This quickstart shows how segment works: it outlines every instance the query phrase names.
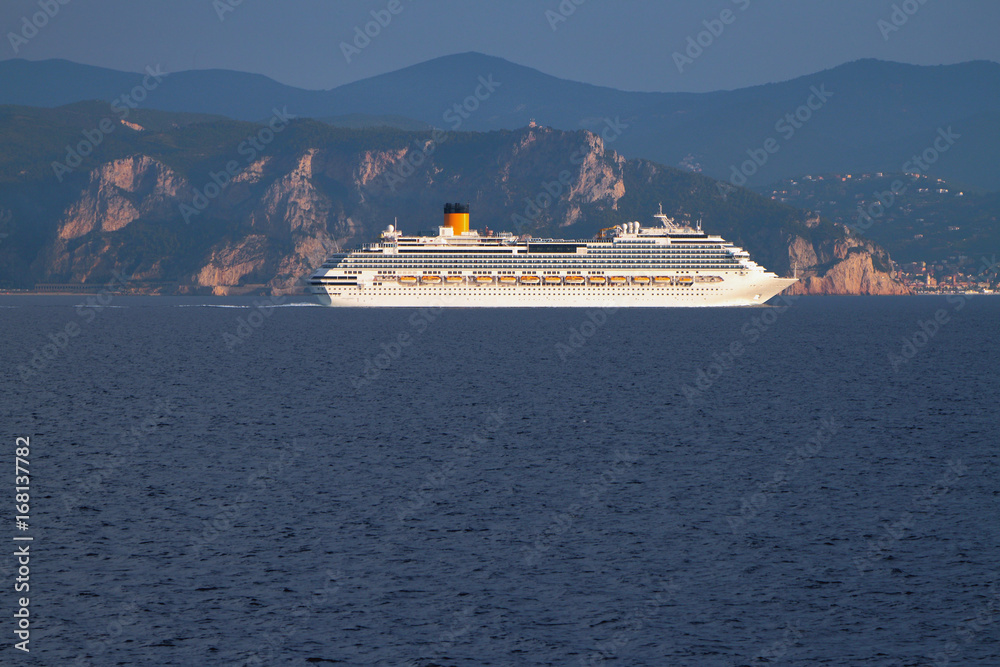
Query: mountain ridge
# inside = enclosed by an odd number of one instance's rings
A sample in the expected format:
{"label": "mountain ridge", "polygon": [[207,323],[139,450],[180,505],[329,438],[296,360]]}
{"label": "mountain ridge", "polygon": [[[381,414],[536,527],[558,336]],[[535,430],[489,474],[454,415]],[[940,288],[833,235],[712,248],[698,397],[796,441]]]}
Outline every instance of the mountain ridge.
{"label": "mountain ridge", "polygon": [[[768,138],[779,140],[778,150],[747,169],[750,186],[811,173],[865,171],[896,171],[912,155],[925,151],[937,128],[951,126],[966,139],[932,168],[935,174],[983,189],[1000,190],[1000,139],[985,120],[1000,112],[1000,63],[973,61],[952,65],[922,66],[865,58],[786,81],[710,93],[633,92],[559,79],[524,65],[473,52],[445,56],[327,90],[306,90],[286,86],[266,77],[223,70],[196,70],[171,74],[145,96],[144,106],[163,110],[220,114],[240,121],[267,118],[277,106],[303,117],[392,116],[450,129],[482,131],[523,127],[531,121],[565,130],[598,130],[608,118],[629,127],[615,143],[615,150],[629,158],[644,158],[728,180]],[[54,61],[1,61],[0,66],[0,104],[55,106],[85,99],[111,99],[136,87],[140,75]],[[775,125],[794,113],[806,119],[793,135],[779,133]],[[816,109],[801,110],[811,99],[811,89],[824,87],[832,94]],[[484,90],[479,79],[492,77],[499,85]],[[448,112],[457,107],[461,122],[457,125]],[[52,73],[65,67],[73,72]]]}
{"label": "mountain ridge", "polygon": [[61,156],[65,139],[95,126],[108,110],[97,102],[61,110],[0,107],[0,139],[17,134],[31,150],[0,162],[0,232],[9,235],[0,247],[0,286],[23,287],[39,283],[98,284],[119,273],[149,284],[171,283],[177,292],[235,293],[262,284],[274,291],[289,290],[336,249],[369,240],[402,212],[413,212],[400,223],[410,232],[437,227],[441,202],[465,200],[473,204],[474,226],[543,236],[590,237],[600,229],[625,220],[647,220],[661,201],[670,215],[709,221],[708,229],[745,248],[766,268],[788,275],[793,264],[814,278],[805,289],[813,293],[897,293],[904,289],[888,275],[889,255],[867,239],[850,239],[845,229],[740,188],[721,194],[712,179],[641,159],[625,160],[602,137],[585,130],[565,131],[540,126],[488,132],[450,132],[430,150],[433,133],[381,128],[349,129],[332,127],[311,119],[290,120],[261,150],[245,158],[238,147],[263,129],[257,124],[138,109],[125,125],[113,131],[75,168],[57,178],[50,165]]}

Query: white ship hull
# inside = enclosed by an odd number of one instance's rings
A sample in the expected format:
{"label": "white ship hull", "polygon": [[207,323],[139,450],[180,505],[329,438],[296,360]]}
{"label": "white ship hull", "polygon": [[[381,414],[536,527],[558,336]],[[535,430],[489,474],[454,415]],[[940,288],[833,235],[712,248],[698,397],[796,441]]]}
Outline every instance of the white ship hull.
{"label": "white ship hull", "polygon": [[445,204],[445,223],[436,235],[405,236],[390,225],[377,243],[331,257],[310,279],[310,292],[326,305],[342,307],[505,307],[704,307],[761,305],[796,281],[792,278],[781,278],[752,261],[745,250],[697,228],[677,224],[661,212],[655,216],[663,226],[643,228],[637,221],[605,229],[593,240],[534,239],[506,233],[482,235],[468,228],[468,206]]}
{"label": "white ship hull", "polygon": [[465,307],[609,307],[732,307],[761,305],[795,282],[794,278],[758,276],[733,276],[717,286],[662,286],[629,284],[620,286],[600,285],[567,286],[563,285],[477,285],[403,286],[390,284],[359,287],[313,287],[312,292],[323,305],[342,307]]}

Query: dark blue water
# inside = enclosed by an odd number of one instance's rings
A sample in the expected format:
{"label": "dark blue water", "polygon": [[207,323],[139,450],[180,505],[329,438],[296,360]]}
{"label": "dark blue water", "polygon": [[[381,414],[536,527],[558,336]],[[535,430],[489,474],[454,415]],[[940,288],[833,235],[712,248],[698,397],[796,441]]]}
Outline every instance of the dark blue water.
{"label": "dark blue water", "polygon": [[[997,449],[1000,298],[806,298],[771,309],[357,311],[286,305],[256,309],[251,299],[206,300],[117,297],[98,310],[79,297],[0,297],[0,388],[5,465],[13,467],[15,437],[31,437],[30,655],[13,649],[15,558],[2,558],[2,663],[50,665],[735,665],[1000,665],[1000,478]],[[7,502],[0,540],[15,536],[13,502]],[[13,497],[13,471],[2,476],[2,497]]]}

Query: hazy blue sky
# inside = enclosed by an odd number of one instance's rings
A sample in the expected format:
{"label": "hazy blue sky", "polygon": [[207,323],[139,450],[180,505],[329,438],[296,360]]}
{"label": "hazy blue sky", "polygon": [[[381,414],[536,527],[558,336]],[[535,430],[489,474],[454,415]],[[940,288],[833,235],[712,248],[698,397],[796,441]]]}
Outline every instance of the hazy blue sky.
{"label": "hazy blue sky", "polygon": [[[945,64],[977,59],[1000,61],[1000,0],[623,0],[373,0],[363,1],[301,0],[71,0],[64,6],[55,0],[2,0],[0,58],[63,59],[135,72],[155,63],[169,70],[220,68],[261,73],[287,84],[309,88],[328,88],[452,53],[474,51],[498,56],[564,78],[631,90],[700,91],[739,87],[787,79],[866,57],[920,64]],[[370,12],[384,9],[396,1],[401,9],[371,42],[347,61],[340,44],[354,40],[354,28],[373,20]],[[23,32],[23,18],[41,11],[40,5],[58,6],[58,12],[30,39],[18,42],[16,56],[9,34]],[[686,51],[688,38],[706,30],[704,20],[722,34],[701,36],[708,47],[679,71],[673,53]],[[895,5],[917,11],[911,15],[897,14],[900,30],[888,31]],[[564,21],[555,21],[560,5],[576,8]],[[727,25],[715,20],[728,8]]]}

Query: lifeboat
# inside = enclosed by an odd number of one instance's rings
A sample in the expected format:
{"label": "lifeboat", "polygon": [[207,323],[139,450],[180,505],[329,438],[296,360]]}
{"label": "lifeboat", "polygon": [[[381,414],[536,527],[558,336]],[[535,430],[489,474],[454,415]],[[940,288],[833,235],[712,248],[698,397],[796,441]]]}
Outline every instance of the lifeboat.
{"label": "lifeboat", "polygon": [[606,277],[602,276],[590,276],[589,278],[590,284],[595,285],[603,285],[607,283]]}
{"label": "lifeboat", "polygon": [[398,280],[400,284],[406,284],[411,285],[416,283],[418,279],[414,276],[400,276]]}
{"label": "lifeboat", "polygon": [[688,286],[692,285],[694,281],[693,277],[689,276],[679,276],[676,280],[677,284],[684,286]]}
{"label": "lifeboat", "polygon": [[653,279],[653,283],[657,285],[663,286],[672,284],[672,278],[667,276],[654,276]]}
{"label": "lifeboat", "polygon": [[557,285],[562,283],[562,278],[558,276],[544,276],[544,283],[548,285]]}
{"label": "lifeboat", "polygon": [[445,282],[449,284],[457,284],[462,283],[464,279],[462,276],[451,275],[445,277]]}
{"label": "lifeboat", "polygon": [[475,277],[476,284],[489,284],[493,282],[492,276],[480,275]]}
{"label": "lifeboat", "polygon": [[422,283],[431,284],[440,284],[442,281],[442,277],[435,275],[424,275],[420,278]]}
{"label": "lifeboat", "polygon": [[502,284],[510,285],[511,284],[516,284],[517,278],[513,276],[500,276],[498,281]]}
{"label": "lifeboat", "polygon": [[608,281],[612,284],[618,285],[627,283],[627,278],[624,276],[611,276]]}
{"label": "lifeboat", "polygon": [[582,285],[585,281],[584,277],[577,275],[570,275],[566,276],[564,280],[566,284],[571,285]]}
{"label": "lifeboat", "polygon": [[650,283],[650,278],[647,276],[633,276],[631,281],[635,284],[641,284],[646,285]]}
{"label": "lifeboat", "polygon": [[525,275],[520,277],[520,281],[522,284],[531,285],[537,285],[541,283],[541,279],[535,275]]}
{"label": "lifeboat", "polygon": [[718,276],[695,276],[695,283],[715,283],[723,281],[722,277]]}

